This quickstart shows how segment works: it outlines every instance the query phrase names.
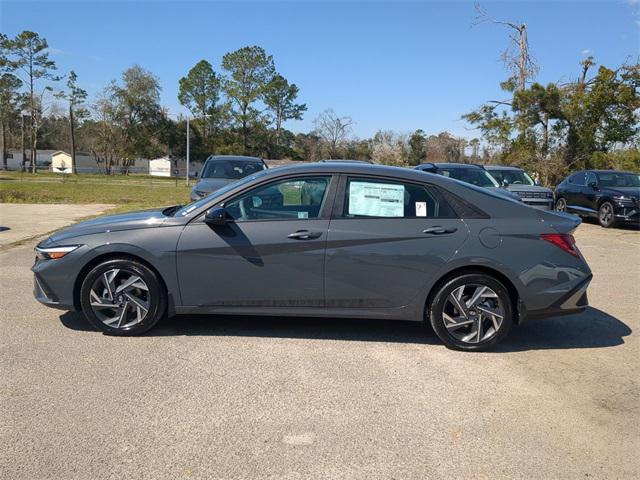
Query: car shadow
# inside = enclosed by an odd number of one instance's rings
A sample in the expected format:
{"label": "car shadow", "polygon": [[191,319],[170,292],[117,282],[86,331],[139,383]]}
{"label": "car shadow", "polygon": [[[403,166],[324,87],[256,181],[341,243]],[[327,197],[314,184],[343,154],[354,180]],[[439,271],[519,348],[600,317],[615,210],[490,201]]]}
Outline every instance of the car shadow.
{"label": "car shadow", "polygon": [[[291,317],[228,316],[223,315],[180,315],[162,321],[144,337],[167,336],[222,336],[354,341],[442,345],[440,341],[430,328],[423,328],[422,324],[416,322],[360,319]],[[496,348],[494,352],[514,352],[532,350],[558,349],[602,348],[624,344],[624,338],[633,332],[626,324],[614,317],[597,309],[589,307],[581,314],[525,322],[512,330],[508,338]],[[59,317],[63,325],[71,330],[94,331],[79,312],[67,312]]]}

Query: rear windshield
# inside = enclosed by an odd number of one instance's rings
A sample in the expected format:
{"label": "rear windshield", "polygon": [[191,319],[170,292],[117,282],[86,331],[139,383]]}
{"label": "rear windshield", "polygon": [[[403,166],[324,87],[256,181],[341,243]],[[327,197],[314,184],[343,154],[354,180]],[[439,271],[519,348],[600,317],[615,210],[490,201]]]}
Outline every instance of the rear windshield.
{"label": "rear windshield", "polygon": [[453,168],[449,169],[445,168],[439,168],[437,173],[451,178],[480,187],[499,187],[499,185],[489,173],[483,169],[477,168]]}
{"label": "rear windshield", "polygon": [[240,179],[263,170],[265,169],[263,162],[251,162],[239,160],[215,160],[213,161],[208,161],[205,166],[202,173],[201,178],[212,178],[235,179]]}
{"label": "rear windshield", "polygon": [[602,173],[598,173],[599,181],[601,186],[610,187],[640,187],[640,175],[636,174],[629,173],[625,173],[609,172],[604,173],[600,172]]}

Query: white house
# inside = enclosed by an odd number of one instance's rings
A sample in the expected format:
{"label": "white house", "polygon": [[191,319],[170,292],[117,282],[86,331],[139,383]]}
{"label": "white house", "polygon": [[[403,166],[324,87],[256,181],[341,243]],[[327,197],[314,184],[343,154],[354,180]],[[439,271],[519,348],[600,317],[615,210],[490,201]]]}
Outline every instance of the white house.
{"label": "white house", "polygon": [[51,163],[50,167],[52,172],[59,173],[72,174],[72,159],[71,155],[63,151],[57,151],[51,154]]}

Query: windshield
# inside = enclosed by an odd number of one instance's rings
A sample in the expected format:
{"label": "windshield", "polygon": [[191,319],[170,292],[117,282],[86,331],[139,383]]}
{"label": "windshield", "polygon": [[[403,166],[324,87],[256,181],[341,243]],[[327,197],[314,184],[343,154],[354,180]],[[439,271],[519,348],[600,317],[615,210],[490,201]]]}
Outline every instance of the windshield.
{"label": "windshield", "polygon": [[513,185],[527,185],[532,186],[536,184],[527,173],[521,170],[513,170],[509,169],[501,170],[496,170],[492,169],[488,171],[491,176],[501,184],[506,180],[508,184]]}
{"label": "windshield", "polygon": [[185,216],[202,207],[208,204],[217,197],[237,187],[244,185],[268,173],[268,170],[262,170],[262,171],[253,175],[245,177],[238,181],[226,185],[218,189],[211,194],[199,200],[190,203],[182,207],[174,214],[176,217],[181,216]]}
{"label": "windshield", "polygon": [[608,172],[599,172],[598,174],[600,186],[609,187],[640,187],[640,175],[630,173]]}
{"label": "windshield", "polygon": [[205,165],[202,173],[201,178],[212,178],[235,179],[240,179],[257,172],[264,170],[265,166],[262,162],[249,162],[245,160],[216,160],[209,160]]}
{"label": "windshield", "polygon": [[438,168],[438,173],[442,175],[481,187],[499,187],[499,185],[494,178],[483,169],[479,168],[453,168],[449,169],[445,168]]}

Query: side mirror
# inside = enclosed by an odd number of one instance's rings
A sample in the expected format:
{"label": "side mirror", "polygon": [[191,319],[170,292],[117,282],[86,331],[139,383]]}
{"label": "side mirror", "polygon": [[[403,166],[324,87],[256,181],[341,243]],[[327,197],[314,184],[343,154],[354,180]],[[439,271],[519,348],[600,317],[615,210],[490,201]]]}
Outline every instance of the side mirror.
{"label": "side mirror", "polygon": [[590,182],[589,185],[595,192],[596,190],[597,192],[598,188],[597,182]]}
{"label": "side mirror", "polygon": [[534,185],[536,186],[540,186],[540,181],[538,179],[534,179]]}
{"label": "side mirror", "polygon": [[503,179],[502,182],[502,187],[506,188],[507,187],[509,186],[509,183],[507,179]]}
{"label": "side mirror", "polygon": [[212,227],[218,227],[226,225],[230,221],[230,217],[225,209],[221,207],[214,207],[206,212],[204,219],[204,222],[208,225]]}
{"label": "side mirror", "polygon": [[194,174],[194,177],[197,178],[198,177],[198,173],[197,170]]}

